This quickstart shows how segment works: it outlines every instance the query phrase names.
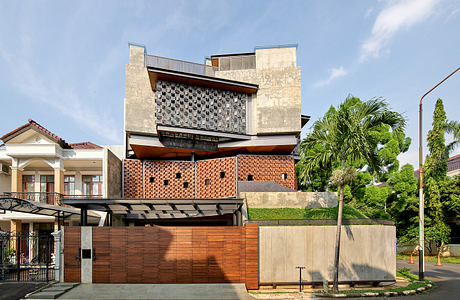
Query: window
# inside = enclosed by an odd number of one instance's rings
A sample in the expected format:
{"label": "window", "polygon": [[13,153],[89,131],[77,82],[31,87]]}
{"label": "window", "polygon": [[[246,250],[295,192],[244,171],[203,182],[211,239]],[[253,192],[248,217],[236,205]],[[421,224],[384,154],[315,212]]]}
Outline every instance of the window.
{"label": "window", "polygon": [[253,181],[253,175],[251,174],[249,174],[247,178],[247,181]]}
{"label": "window", "polygon": [[282,179],[285,180],[287,179],[287,173],[282,173]]}
{"label": "window", "polygon": [[183,185],[184,188],[188,188],[189,184],[188,182],[184,182]]}
{"label": "window", "polygon": [[208,186],[210,185],[211,180],[209,179],[205,179],[205,185]]}
{"label": "window", "polygon": [[82,175],[83,185],[83,194],[87,196],[101,196],[102,194],[102,184],[103,176],[97,175],[96,176],[90,175],[84,175],[83,177]]}
{"label": "window", "polygon": [[167,186],[169,184],[169,180],[164,180],[164,186]]}
{"label": "window", "polygon": [[75,177],[73,176],[64,176],[64,195],[75,195]]}
{"label": "window", "polygon": [[174,178],[179,179],[181,178],[181,173],[179,172],[177,174],[176,172],[176,177]]}
{"label": "window", "polygon": [[34,192],[34,175],[23,175],[22,178],[22,192],[27,193]]}
{"label": "window", "polygon": [[150,177],[149,180],[150,183],[153,183],[155,178],[154,177]]}
{"label": "window", "polygon": [[221,179],[225,178],[225,172],[223,171],[220,172],[220,177]]}
{"label": "window", "polygon": [[54,175],[40,175],[40,192],[43,192],[50,193],[54,192]]}

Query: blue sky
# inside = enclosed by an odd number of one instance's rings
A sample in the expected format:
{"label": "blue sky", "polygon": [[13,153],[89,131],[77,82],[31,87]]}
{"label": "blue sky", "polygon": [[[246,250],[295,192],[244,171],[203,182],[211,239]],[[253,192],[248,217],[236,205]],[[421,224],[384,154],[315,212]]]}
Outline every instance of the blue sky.
{"label": "blue sky", "polygon": [[[30,117],[69,142],[91,141],[100,144],[123,144],[123,110],[125,67],[128,61],[128,41],[146,45],[147,53],[203,63],[204,57],[214,54],[253,51],[254,46],[298,43],[298,63],[302,68],[302,114],[312,115],[312,122],[323,115],[331,105],[337,105],[350,94],[365,100],[375,97],[384,97],[394,109],[405,114],[408,119],[407,133],[413,140],[410,151],[400,156],[401,163],[418,163],[418,103],[421,96],[445,76],[460,66],[460,0],[350,1],[77,1],[0,1],[0,91],[1,111],[0,134],[4,134],[26,122]],[[460,71],[424,99],[424,133],[431,127],[431,118],[436,98],[443,98],[448,118],[459,120],[460,104]]]}

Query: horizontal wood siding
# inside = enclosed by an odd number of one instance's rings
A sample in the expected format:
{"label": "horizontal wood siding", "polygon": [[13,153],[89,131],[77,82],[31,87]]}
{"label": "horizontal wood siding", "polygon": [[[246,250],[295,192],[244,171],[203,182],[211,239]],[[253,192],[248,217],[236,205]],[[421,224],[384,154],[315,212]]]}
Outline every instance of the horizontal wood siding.
{"label": "horizontal wood siding", "polygon": [[112,227],[93,227],[93,244],[97,259],[93,263],[93,282],[104,283],[246,283],[247,287],[253,289],[258,289],[258,232],[257,224],[249,224],[245,227]]}

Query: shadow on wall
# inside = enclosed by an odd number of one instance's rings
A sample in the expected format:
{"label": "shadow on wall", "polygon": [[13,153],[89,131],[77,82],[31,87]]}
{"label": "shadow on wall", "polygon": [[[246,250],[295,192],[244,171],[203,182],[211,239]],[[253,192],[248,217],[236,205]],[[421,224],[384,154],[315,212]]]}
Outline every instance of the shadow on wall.
{"label": "shadow on wall", "polygon": [[[246,236],[244,227],[172,227],[150,226],[148,227],[93,227],[93,249],[96,257],[92,265],[93,283],[246,283],[246,253],[245,242]],[[66,254],[65,259],[65,282],[78,281],[79,277],[73,278],[72,264],[78,263],[77,257]],[[65,232],[77,231],[78,227],[67,227]],[[66,240],[67,245],[74,247],[78,245],[78,241],[72,244]],[[234,290],[236,300],[241,291]],[[232,292],[227,289],[226,293]]]}
{"label": "shadow on wall", "polygon": [[[351,267],[340,264],[339,267],[339,283],[348,283],[361,281],[362,282],[371,282],[394,281],[395,279],[393,275],[387,271],[382,269],[373,267],[366,264],[352,264]],[[321,271],[315,270],[308,270],[308,265],[306,269],[309,275],[309,279],[304,279],[304,281],[309,282],[316,282],[320,283],[328,280],[329,284],[332,284],[333,280],[334,273],[333,262],[333,258],[332,256],[330,266],[326,275],[326,277]],[[372,275],[363,279],[357,278],[355,274],[367,274]]]}

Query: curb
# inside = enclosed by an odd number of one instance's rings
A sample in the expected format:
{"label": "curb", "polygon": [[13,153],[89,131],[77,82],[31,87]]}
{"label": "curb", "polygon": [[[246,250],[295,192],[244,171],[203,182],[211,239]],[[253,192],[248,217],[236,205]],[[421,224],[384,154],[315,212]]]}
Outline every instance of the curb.
{"label": "curb", "polygon": [[42,287],[38,289],[27,294],[20,299],[24,299],[28,298],[34,294],[38,293],[47,288],[48,288],[54,284],[58,282],[59,281],[52,280],[54,281],[50,281],[49,283]]}
{"label": "curb", "polygon": [[417,290],[409,290],[398,292],[369,292],[361,293],[339,294],[332,294],[327,293],[320,294],[322,293],[313,294],[317,297],[326,298],[345,298],[368,297],[391,297],[400,296],[413,295],[419,293],[421,293],[433,287],[432,283],[428,283],[425,287],[421,287],[416,289]]}

